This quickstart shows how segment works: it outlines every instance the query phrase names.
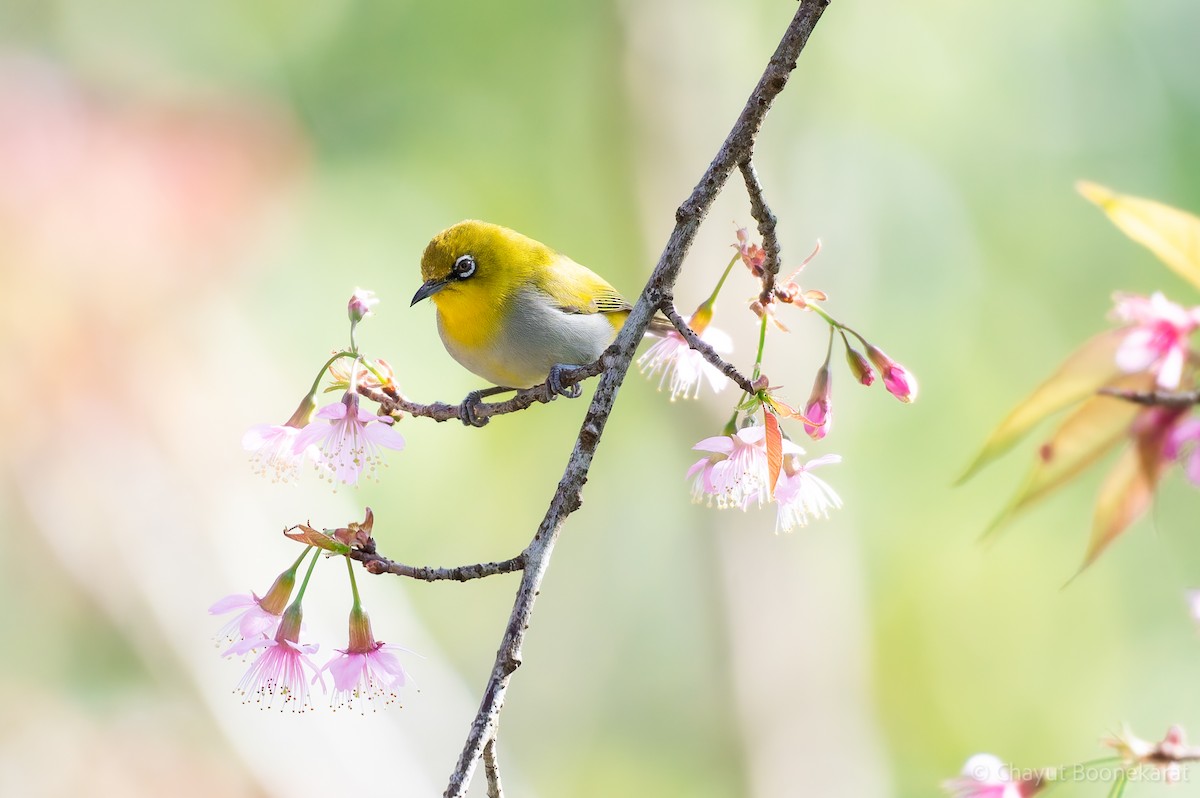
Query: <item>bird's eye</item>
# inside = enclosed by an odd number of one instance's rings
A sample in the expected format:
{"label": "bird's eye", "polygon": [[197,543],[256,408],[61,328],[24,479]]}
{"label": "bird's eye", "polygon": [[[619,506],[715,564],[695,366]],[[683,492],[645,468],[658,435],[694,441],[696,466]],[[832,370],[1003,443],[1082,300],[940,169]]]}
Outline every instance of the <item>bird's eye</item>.
{"label": "bird's eye", "polygon": [[456,259],[454,266],[454,274],[457,279],[465,279],[471,277],[474,273],[476,269],[476,262],[472,255],[463,255]]}

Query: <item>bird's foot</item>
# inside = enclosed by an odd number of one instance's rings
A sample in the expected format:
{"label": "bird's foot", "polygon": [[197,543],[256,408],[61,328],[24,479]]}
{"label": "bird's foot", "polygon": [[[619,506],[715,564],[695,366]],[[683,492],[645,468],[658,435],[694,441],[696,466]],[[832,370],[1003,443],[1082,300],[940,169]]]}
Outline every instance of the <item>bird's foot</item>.
{"label": "bird's foot", "polygon": [[488,424],[490,418],[484,417],[479,417],[476,413],[484,397],[507,391],[515,390],[510,388],[497,386],[491,388],[471,391],[459,406],[459,418],[465,426],[482,427]]}
{"label": "bird's foot", "polygon": [[556,364],[551,369],[547,377],[545,385],[546,389],[546,401],[550,401],[557,396],[561,395],[571,399],[578,398],[582,393],[582,387],[577,382],[569,385],[563,385],[563,378],[576,367],[564,364]]}

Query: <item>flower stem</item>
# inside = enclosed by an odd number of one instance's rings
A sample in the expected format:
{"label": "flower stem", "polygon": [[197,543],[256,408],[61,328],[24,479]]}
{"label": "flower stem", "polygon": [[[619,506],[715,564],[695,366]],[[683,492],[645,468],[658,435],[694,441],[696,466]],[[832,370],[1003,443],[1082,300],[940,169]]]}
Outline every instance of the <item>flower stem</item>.
{"label": "flower stem", "polygon": [[1070,766],[1053,769],[1045,775],[1041,792],[1048,792],[1055,787],[1065,783],[1070,783],[1073,779],[1065,778],[1051,778],[1049,774],[1050,772],[1065,773],[1070,771],[1088,768],[1120,761],[1121,756],[1109,756],[1090,760]]}
{"label": "flower stem", "polygon": [[761,373],[761,366],[765,347],[768,319],[768,310],[764,307],[761,318],[759,339],[757,353],[753,373],[753,380],[757,380]]}
{"label": "flower stem", "polygon": [[341,351],[333,355],[320,369],[313,383],[308,396],[311,400],[316,395],[320,387],[320,382],[331,365],[337,360],[343,357],[357,357],[356,353],[352,351]]}
{"label": "flower stem", "polygon": [[1122,770],[1115,781],[1109,794],[1109,798],[1121,798],[1124,792],[1128,777],[1126,771]]}
{"label": "flower stem", "polygon": [[739,259],[740,255],[734,254],[711,294],[705,302],[699,308],[707,308],[710,312],[734,265]]}
{"label": "flower stem", "polygon": [[285,572],[286,573],[294,577],[295,573],[298,569],[303,560],[308,554],[313,547],[311,546],[306,546],[304,550],[296,560]]}
{"label": "flower stem", "polygon": [[358,356],[358,361],[383,385],[388,384],[389,380],[365,358]]}
{"label": "flower stem", "polygon": [[723,435],[734,435],[737,430],[737,421],[739,414],[738,408],[735,409],[730,419],[723,429]]}
{"label": "flower stem", "polygon": [[352,611],[361,610],[361,603],[354,572],[352,560],[348,557],[345,557],[353,598],[353,604]]}
{"label": "flower stem", "polygon": [[828,324],[835,328],[848,331],[857,336],[852,329],[839,322],[818,305],[814,303],[807,303],[805,307],[821,316]]}
{"label": "flower stem", "polygon": [[305,576],[295,599],[291,604],[298,607],[300,605],[319,556],[320,552],[316,551],[313,555]]}

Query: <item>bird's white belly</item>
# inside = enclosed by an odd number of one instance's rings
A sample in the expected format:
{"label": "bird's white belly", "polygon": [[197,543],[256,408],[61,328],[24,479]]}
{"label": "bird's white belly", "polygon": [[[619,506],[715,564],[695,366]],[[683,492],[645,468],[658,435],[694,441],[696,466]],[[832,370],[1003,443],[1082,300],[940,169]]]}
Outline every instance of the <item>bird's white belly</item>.
{"label": "bird's white belly", "polygon": [[464,347],[445,332],[442,314],[438,313],[438,329],[447,351],[464,367],[494,384],[514,388],[526,388],[544,382],[551,368],[556,365],[583,365],[595,361],[614,338],[616,332],[606,314],[565,313],[553,306],[546,295],[537,290],[522,292],[515,297],[497,334],[481,346]]}

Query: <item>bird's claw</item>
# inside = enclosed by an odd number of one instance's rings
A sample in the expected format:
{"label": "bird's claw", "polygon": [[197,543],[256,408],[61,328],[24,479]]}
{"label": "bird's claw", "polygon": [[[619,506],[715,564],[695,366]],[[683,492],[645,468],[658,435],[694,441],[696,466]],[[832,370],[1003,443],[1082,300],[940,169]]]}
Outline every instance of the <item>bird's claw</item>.
{"label": "bird's claw", "polygon": [[547,402],[559,395],[572,399],[578,398],[582,393],[582,386],[577,383],[563,386],[563,376],[575,367],[562,364],[556,364],[551,368],[546,381],[546,390]]}
{"label": "bird's claw", "polygon": [[476,415],[476,411],[482,402],[483,392],[479,390],[475,390],[470,392],[459,406],[459,418],[465,426],[482,427],[489,423],[489,419],[485,417],[481,418]]}

